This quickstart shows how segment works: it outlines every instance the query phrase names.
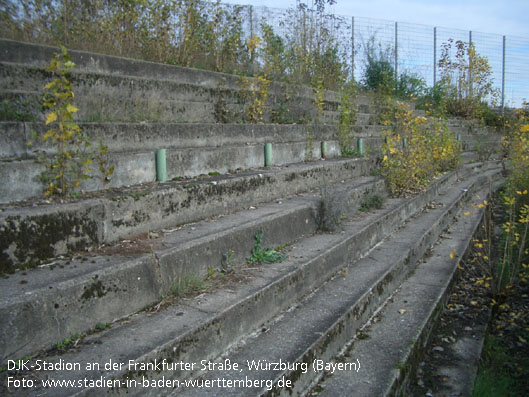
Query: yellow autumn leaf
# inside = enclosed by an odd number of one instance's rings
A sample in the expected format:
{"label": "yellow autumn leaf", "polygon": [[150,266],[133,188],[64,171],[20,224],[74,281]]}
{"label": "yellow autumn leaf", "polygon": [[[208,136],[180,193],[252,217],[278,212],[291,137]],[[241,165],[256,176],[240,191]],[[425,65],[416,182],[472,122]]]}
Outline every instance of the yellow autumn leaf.
{"label": "yellow autumn leaf", "polygon": [[454,248],[450,254],[450,259],[454,259],[455,257],[456,250]]}
{"label": "yellow autumn leaf", "polygon": [[55,133],[55,130],[53,129],[49,130],[43,135],[43,140],[45,141],[53,137]]}
{"label": "yellow autumn leaf", "polygon": [[73,105],[69,104],[67,106],[67,111],[71,113],[76,113],[79,109]]}
{"label": "yellow autumn leaf", "polygon": [[50,112],[52,113],[49,113],[46,119],[46,120],[45,124],[47,125],[57,120],[57,114],[54,112]]}
{"label": "yellow autumn leaf", "polygon": [[466,216],[468,216],[472,213],[468,212],[465,212],[464,215]]}

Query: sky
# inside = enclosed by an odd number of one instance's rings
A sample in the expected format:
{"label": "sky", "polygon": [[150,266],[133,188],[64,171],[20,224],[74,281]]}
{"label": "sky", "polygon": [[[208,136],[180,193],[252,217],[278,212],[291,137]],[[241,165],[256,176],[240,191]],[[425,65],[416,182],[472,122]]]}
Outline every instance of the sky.
{"label": "sky", "polygon": [[[336,15],[363,17],[393,21],[415,23],[427,25],[468,30],[485,33],[492,33],[509,36],[529,37],[529,0],[503,1],[497,0],[369,0],[336,0],[336,4],[329,9]],[[244,4],[282,8],[289,8],[296,6],[296,0],[269,0],[265,1],[251,0],[222,0],[227,3]]]}

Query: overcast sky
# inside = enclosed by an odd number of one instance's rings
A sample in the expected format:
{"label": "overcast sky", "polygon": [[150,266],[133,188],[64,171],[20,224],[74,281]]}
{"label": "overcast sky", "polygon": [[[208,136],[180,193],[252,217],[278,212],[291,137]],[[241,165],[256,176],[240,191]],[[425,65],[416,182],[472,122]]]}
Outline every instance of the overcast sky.
{"label": "overcast sky", "polygon": [[[529,37],[529,0],[513,0],[509,1],[493,0],[359,0],[336,0],[336,4],[331,9],[336,15],[363,17],[403,22],[419,23],[427,25],[468,30],[485,33],[492,33],[510,36]],[[288,8],[296,5],[296,0],[269,0],[265,1],[251,0],[224,0],[222,2],[282,8]]]}

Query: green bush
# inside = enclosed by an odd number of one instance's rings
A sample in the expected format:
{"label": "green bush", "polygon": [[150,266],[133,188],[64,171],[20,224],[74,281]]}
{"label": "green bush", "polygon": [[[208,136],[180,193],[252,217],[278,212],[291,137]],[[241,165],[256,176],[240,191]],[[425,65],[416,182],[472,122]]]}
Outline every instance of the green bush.
{"label": "green bush", "polygon": [[375,38],[373,35],[366,44],[366,64],[363,79],[363,84],[367,89],[375,91],[382,91],[385,93],[392,93],[396,88],[395,73],[393,63],[393,59],[394,53],[391,47],[382,48],[381,44],[375,42]]}

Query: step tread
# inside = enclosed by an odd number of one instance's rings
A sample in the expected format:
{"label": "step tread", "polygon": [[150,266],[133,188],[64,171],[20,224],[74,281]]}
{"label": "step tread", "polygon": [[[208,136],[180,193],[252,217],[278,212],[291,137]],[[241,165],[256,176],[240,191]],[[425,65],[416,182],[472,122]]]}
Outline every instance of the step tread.
{"label": "step tread", "polygon": [[[272,247],[286,244],[313,233],[317,227],[317,208],[320,198],[318,192],[310,192],[285,199],[280,199],[227,215],[210,218],[203,221],[159,232],[152,232],[155,236],[160,233],[166,234],[150,240],[140,240],[138,244],[119,243],[71,260],[57,260],[54,265],[24,272],[18,272],[6,279],[0,279],[0,311],[12,319],[10,325],[3,323],[1,329],[6,340],[15,337],[22,338],[26,324],[39,324],[41,343],[54,343],[77,332],[86,332],[98,322],[109,322],[129,315],[159,302],[160,298],[184,273],[190,272],[204,278],[208,271],[205,267],[220,268],[223,253],[234,249],[233,261],[240,264],[249,256],[254,245],[254,236],[260,229],[265,231],[263,246]],[[332,186],[332,191],[341,192],[344,200],[343,208],[353,212],[360,206],[362,198],[370,192],[385,194],[385,185],[382,179],[375,177],[361,177]],[[25,319],[30,313],[42,313],[42,318]],[[122,305],[119,300],[126,300],[128,304]],[[141,287],[140,295],[134,292]],[[50,317],[56,316],[56,324]]]}
{"label": "step tread", "polygon": [[[333,234],[312,236],[301,241],[291,248],[289,261],[268,267],[258,269],[262,273],[251,279],[250,290],[246,290],[241,294],[251,298],[253,292],[268,288],[275,281],[285,277],[281,275],[295,274],[300,265],[304,263],[307,259],[316,257],[319,253],[318,249],[326,246],[338,244],[349,236],[340,234]],[[242,297],[238,296],[234,298],[232,291],[218,291],[207,296],[206,301],[192,300],[193,304],[186,302],[186,306],[196,306],[192,313],[202,316],[206,313],[213,316],[213,322],[219,316],[214,310],[230,310],[235,305],[240,305]],[[374,219],[380,217],[379,213],[363,214],[352,226],[356,231],[372,223]],[[141,361],[148,361],[165,349],[170,349],[176,345],[171,341],[152,352],[148,352],[142,357],[133,357]],[[102,343],[94,342],[90,349],[99,349],[99,360],[110,356],[102,350],[112,343]],[[140,315],[131,319],[130,323],[122,325],[119,329],[123,330],[128,329],[137,332],[135,326],[139,323]],[[126,361],[126,347],[120,345],[118,354],[121,361]],[[161,315],[151,315],[150,320],[145,320],[146,327],[153,326],[156,317],[162,319]],[[103,337],[106,341],[107,335],[119,332],[113,329],[105,333],[92,336],[96,339]],[[75,355],[77,361],[85,361],[81,357],[86,353],[85,349]],[[186,315],[178,316],[178,321],[185,323]],[[149,335],[148,331],[139,331],[139,335]],[[266,302],[271,305],[282,305],[278,302]],[[402,203],[402,200],[395,200],[394,204]],[[169,331],[174,342],[175,335]],[[227,303],[226,298],[230,299],[231,305]],[[165,326],[154,327],[159,330]],[[202,327],[203,332],[210,332],[207,330]],[[121,340],[118,336],[116,344]],[[233,325],[236,329],[240,326]],[[128,331],[122,331],[125,335]],[[173,321],[172,327],[176,326]],[[168,310],[179,310],[172,308]],[[145,342],[150,346],[153,344]],[[387,209],[386,212],[393,210]]]}
{"label": "step tread", "polygon": [[[460,216],[441,237],[429,254],[379,311],[376,316],[377,322],[371,322],[363,331],[368,335],[367,339],[357,339],[345,355],[346,362],[361,362],[361,372],[339,371],[329,375],[319,385],[314,395],[328,396],[345,395],[398,395],[405,385],[404,376],[408,376],[410,367],[417,368],[412,355],[424,346],[428,338],[430,330],[438,315],[438,309],[443,305],[458,264],[464,254],[481,218],[482,211],[471,210],[471,216]],[[474,204],[483,202],[475,197],[487,197],[488,188],[476,193],[472,200]],[[456,253],[454,260],[449,256],[452,251]],[[470,210],[471,205],[465,207]]]}
{"label": "step tread", "polygon": [[[462,195],[460,191],[453,189],[440,195],[438,203],[443,205],[435,209],[422,212],[397,231],[388,236],[363,258],[349,266],[347,272],[324,284],[316,291],[297,306],[285,313],[275,322],[264,326],[267,330],[248,340],[243,341],[238,349],[222,358],[241,364],[242,372],[208,371],[204,378],[209,379],[223,378],[234,379],[248,378],[254,380],[276,379],[283,371],[250,371],[245,364],[245,360],[259,359],[274,362],[296,363],[301,358],[306,350],[320,338],[325,336],[331,326],[345,313],[358,303],[361,297],[371,290],[376,289],[379,281],[397,263],[403,262],[413,242],[418,241],[437,221],[448,205],[458,201]],[[175,391],[176,395],[212,395],[211,389],[198,390],[193,389]],[[248,390],[231,389],[222,391],[221,395],[254,395],[259,389]]]}

